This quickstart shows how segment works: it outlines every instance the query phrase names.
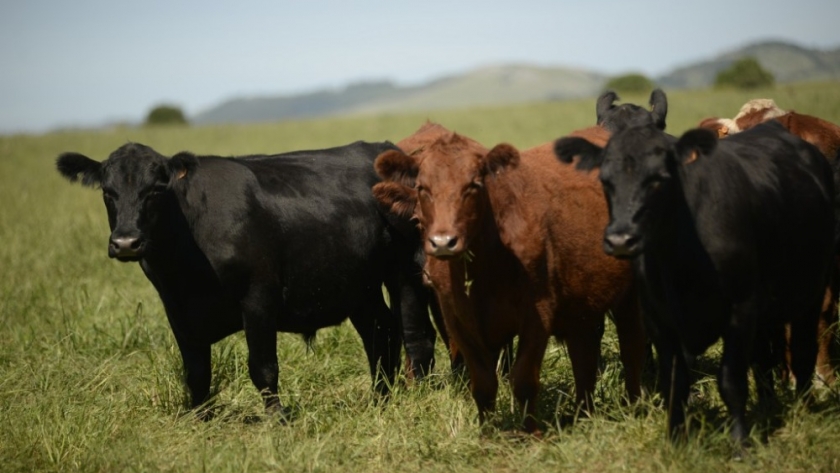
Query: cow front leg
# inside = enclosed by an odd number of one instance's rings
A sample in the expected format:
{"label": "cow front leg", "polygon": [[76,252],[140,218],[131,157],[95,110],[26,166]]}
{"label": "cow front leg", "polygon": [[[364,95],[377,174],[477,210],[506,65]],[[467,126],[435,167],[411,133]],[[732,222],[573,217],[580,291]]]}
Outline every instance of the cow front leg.
{"label": "cow front leg", "polygon": [[[523,427],[525,431],[536,435],[540,434],[536,417],[536,403],[540,386],[540,370],[543,360],[548,339],[548,335],[540,326],[520,335],[516,357],[510,372],[514,395],[523,411],[524,416]],[[509,344],[506,344],[503,356],[508,357]]]}
{"label": "cow front leg", "polygon": [[397,291],[398,298],[391,297],[392,311],[397,303],[402,323],[402,331],[406,354],[406,377],[410,379],[421,379],[432,372],[435,363],[434,348],[436,334],[429,315],[430,298],[434,297],[428,288],[424,286],[418,270],[417,274],[404,276]]}
{"label": "cow front leg", "polygon": [[629,291],[620,304],[613,312],[619,342],[620,354],[625,373],[625,389],[629,402],[635,402],[641,394],[641,379],[648,346],[638,301],[635,291]]}
{"label": "cow front leg", "polygon": [[[190,401],[192,409],[197,409],[209,400],[211,380],[211,344],[191,343],[186,341],[176,335],[176,339],[182,359],[184,368],[185,382],[190,393]],[[205,418],[209,418],[208,412],[201,412],[198,417]]]}
{"label": "cow front leg", "polygon": [[361,337],[366,354],[375,391],[384,396],[388,395],[395,379],[399,366],[402,339],[396,317],[389,311],[380,294],[372,297],[367,305],[359,312],[351,315],[350,319],[354,327]]}
{"label": "cow front leg", "polygon": [[600,353],[600,341],[599,324],[603,323],[603,315],[597,316],[586,314],[578,317],[571,318],[574,328],[566,338],[566,342],[572,367],[575,383],[576,401],[579,407],[589,413],[593,407],[593,396],[598,369],[598,364]]}
{"label": "cow front leg", "polygon": [[272,311],[270,290],[261,291],[254,288],[243,301],[243,323],[246,341],[248,348],[248,366],[250,379],[262,397],[267,413],[281,412],[282,408],[278,395],[278,367],[276,345],[276,326],[275,322],[276,312]]}

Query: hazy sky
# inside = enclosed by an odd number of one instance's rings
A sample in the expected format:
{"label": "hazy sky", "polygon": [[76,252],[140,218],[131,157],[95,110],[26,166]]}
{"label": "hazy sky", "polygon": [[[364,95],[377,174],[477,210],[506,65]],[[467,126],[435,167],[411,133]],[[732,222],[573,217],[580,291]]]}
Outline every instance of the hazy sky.
{"label": "hazy sky", "polygon": [[113,119],[140,120],[158,102],[175,103],[191,115],[234,97],[290,94],[371,79],[389,79],[401,84],[411,84],[484,65],[513,62],[578,67],[604,73],[639,71],[652,76],[763,39],[784,39],[808,47],[828,48],[840,46],[840,0],[708,0],[685,2],[677,0],[607,0],[427,1],[309,0],[239,1],[0,0],[0,132],[41,131],[57,126],[98,124]]}

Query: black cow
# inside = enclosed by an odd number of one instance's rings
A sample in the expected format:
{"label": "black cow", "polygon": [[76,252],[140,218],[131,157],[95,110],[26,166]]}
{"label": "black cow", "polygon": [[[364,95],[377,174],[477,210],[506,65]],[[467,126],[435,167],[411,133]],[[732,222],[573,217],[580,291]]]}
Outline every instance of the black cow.
{"label": "black cow", "polygon": [[[130,143],[119,148],[101,163],[77,153],[63,153],[56,162],[60,173],[72,181],[101,188],[111,228],[108,255],[121,261],[136,261],[158,291],[183,359],[193,408],[208,400],[211,377],[211,344],[244,328],[249,352],[249,374],[269,410],[279,410],[276,331],[299,333],[310,339],[319,328],[340,324],[349,317],[361,337],[377,391],[386,394],[398,369],[401,345],[400,316],[420,320],[406,336],[412,341],[407,348],[413,366],[431,369],[434,334],[426,309],[428,291],[422,284],[420,268],[413,262],[415,248],[395,227],[395,216],[384,213],[369,191],[378,180],[372,161],[383,151],[397,149],[390,143],[358,143],[330,149],[228,159],[214,156],[197,156],[183,152],[168,159],[145,145]],[[386,305],[382,291],[383,282],[390,293],[393,313]]]}
{"label": "black cow", "polygon": [[603,245],[609,255],[631,259],[642,284],[641,297],[647,325],[660,359],[660,384],[670,414],[669,431],[675,438],[685,421],[684,408],[690,389],[689,369],[695,358],[721,337],[724,345],[717,385],[733,421],[732,437],[742,443],[749,433],[744,414],[748,396],[747,372],[750,362],[756,362],[760,401],[767,402],[773,399],[772,369],[776,360],[770,352],[784,322],[791,323],[792,366],[800,395],[809,389],[816,359],[816,327],[833,252],[833,184],[830,166],[815,147],[786,132],[779,124],[766,124],[720,141],[710,130],[691,130],[678,139],[668,136],[652,124],[616,132],[603,150],[582,139],[559,139],[554,149],[561,161],[570,162],[578,155],[583,168],[600,167],[600,176],[610,208],[610,223],[605,229]]}
{"label": "black cow", "polygon": [[649,124],[653,124],[662,131],[666,128],[666,119],[668,106],[666,94],[659,88],[652,91],[649,101],[650,111],[634,104],[627,103],[616,106],[613,102],[620,99],[616,93],[612,91],[605,92],[596,100],[596,124],[603,127],[613,133],[625,128]]}

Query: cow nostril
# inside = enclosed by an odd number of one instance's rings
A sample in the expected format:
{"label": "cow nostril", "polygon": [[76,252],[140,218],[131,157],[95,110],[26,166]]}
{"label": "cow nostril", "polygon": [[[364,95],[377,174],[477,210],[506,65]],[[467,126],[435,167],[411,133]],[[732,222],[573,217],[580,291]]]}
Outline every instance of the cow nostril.
{"label": "cow nostril", "polygon": [[456,246],[458,242],[458,237],[451,237],[447,243],[448,244],[446,246],[450,249],[454,249]]}
{"label": "cow nostril", "polygon": [[133,239],[130,243],[129,247],[133,250],[137,250],[140,247],[141,243],[140,239]]}

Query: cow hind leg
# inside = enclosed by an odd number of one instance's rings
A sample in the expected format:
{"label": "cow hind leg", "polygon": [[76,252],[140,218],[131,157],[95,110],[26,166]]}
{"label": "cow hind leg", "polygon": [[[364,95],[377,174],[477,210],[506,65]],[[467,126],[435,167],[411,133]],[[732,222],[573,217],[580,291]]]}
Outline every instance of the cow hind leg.
{"label": "cow hind leg", "polygon": [[361,337],[368,361],[369,367],[373,382],[374,389],[383,396],[388,394],[393,384],[399,367],[402,339],[399,320],[390,312],[380,293],[371,296],[363,308],[350,316],[352,324]]}
{"label": "cow hind leg", "polygon": [[748,327],[736,327],[728,331],[724,336],[723,351],[718,378],[718,385],[721,396],[728,410],[732,423],[731,437],[738,443],[742,445],[746,442],[749,432],[746,421],[746,408],[748,397],[748,381],[747,377],[750,359],[750,348],[753,343],[752,335]]}
{"label": "cow hind leg", "polygon": [[832,271],[831,280],[826,288],[820,316],[818,323],[818,349],[816,367],[817,373],[822,381],[827,385],[832,385],[835,380],[834,366],[832,360],[832,347],[836,342],[837,321],[838,321],[837,301],[838,287],[837,289],[838,276],[835,271]]}

